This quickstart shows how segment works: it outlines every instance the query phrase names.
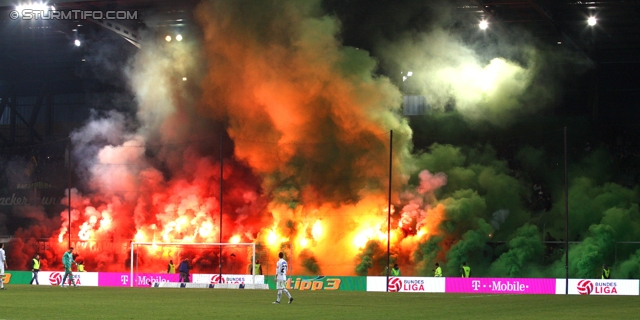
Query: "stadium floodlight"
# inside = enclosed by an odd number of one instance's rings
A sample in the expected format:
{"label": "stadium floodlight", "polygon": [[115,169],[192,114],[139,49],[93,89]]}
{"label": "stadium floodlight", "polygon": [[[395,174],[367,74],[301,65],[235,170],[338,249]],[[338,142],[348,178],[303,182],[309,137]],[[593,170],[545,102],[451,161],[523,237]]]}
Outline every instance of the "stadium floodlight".
{"label": "stadium floodlight", "polygon": [[597,22],[596,18],[592,16],[588,18],[587,22],[589,26],[595,26]]}
{"label": "stadium floodlight", "polygon": [[182,80],[183,81],[187,81],[187,77],[183,77]]}
{"label": "stadium floodlight", "polygon": [[488,27],[488,22],[486,20],[482,20],[479,24],[479,28],[483,30],[486,30]]}
{"label": "stadium floodlight", "polygon": [[171,42],[172,38],[170,35],[167,35],[165,38],[165,39],[167,42]]}
{"label": "stadium floodlight", "polygon": [[175,37],[177,41],[182,41],[183,38],[181,34],[177,34],[179,35],[175,35],[177,36]]}
{"label": "stadium floodlight", "polygon": [[43,11],[54,10],[55,12],[55,8],[52,6],[50,6],[45,3],[28,3],[30,4],[25,4],[17,5],[14,9],[20,13],[22,13],[22,11],[26,9],[36,11]]}
{"label": "stadium floodlight", "polygon": [[[182,243],[160,242],[131,242],[130,261],[130,287],[134,287],[134,275],[138,273],[138,256],[136,255],[134,259],[134,253],[139,246],[151,246],[152,250],[162,247],[198,247],[202,248],[204,247],[211,248],[234,247],[244,247],[251,250],[251,258],[250,256],[251,266],[254,266],[256,262],[256,243]],[[252,273],[252,283],[256,284],[256,275]],[[134,267],[134,262],[136,262]]]}
{"label": "stadium floodlight", "polygon": [[[405,74],[407,75],[402,77],[403,81],[402,79],[403,82],[407,80],[407,79],[413,75],[413,72],[411,71],[409,71]],[[401,74],[404,74],[404,72],[401,72]]]}
{"label": "stadium floodlight", "polygon": [[81,43],[80,40],[76,39],[75,41],[74,39],[74,45],[78,47],[82,44]]}

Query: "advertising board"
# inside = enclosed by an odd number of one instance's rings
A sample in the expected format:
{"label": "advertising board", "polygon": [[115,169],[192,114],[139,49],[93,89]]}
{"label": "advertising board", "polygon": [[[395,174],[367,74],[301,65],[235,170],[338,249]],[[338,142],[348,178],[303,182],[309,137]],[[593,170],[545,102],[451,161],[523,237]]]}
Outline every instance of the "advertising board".
{"label": "advertising board", "polygon": [[32,278],[32,272],[28,271],[12,271],[6,270],[4,276],[3,280],[2,280],[4,284],[29,284],[29,283]]}
{"label": "advertising board", "polygon": [[[190,282],[196,283],[217,284],[215,283],[238,284],[253,284],[253,275],[222,274],[222,278],[219,274],[193,274]],[[264,284],[265,275],[256,275],[255,278],[256,284]]]}
{"label": "advertising board", "polygon": [[[401,277],[389,277],[389,292],[428,292],[433,293],[438,292],[442,293],[445,292],[445,278],[435,277]],[[367,277],[367,291],[384,292],[387,290],[387,277],[381,276],[375,277]]]}
{"label": "advertising board", "polygon": [[[640,295],[640,280],[599,279],[569,279],[569,294],[580,295]],[[566,279],[556,279],[556,294],[566,294]]]}
{"label": "advertising board", "polygon": [[[38,274],[38,280],[40,285],[51,285],[53,286],[61,284],[64,276],[64,271],[40,271]],[[97,272],[74,272],[73,275],[74,281],[77,285],[82,286],[99,286],[98,276],[99,277]],[[64,285],[70,284],[70,282],[67,278],[67,283]]]}
{"label": "advertising board", "polygon": [[[338,290],[347,291],[366,291],[367,286],[367,282],[364,277],[348,276],[291,276],[293,277],[288,277],[285,285],[288,290],[321,290],[334,291]],[[268,284],[270,289],[275,289],[276,287],[274,276],[265,277],[266,284]]]}
{"label": "advertising board", "polygon": [[[179,282],[179,274],[167,274],[145,273],[136,273],[133,277],[133,286],[137,287],[142,286],[150,287],[153,282]],[[98,279],[98,286],[106,286],[129,287],[131,284],[131,274],[127,272],[100,272]]]}
{"label": "advertising board", "polygon": [[446,293],[475,293],[498,294],[555,294],[556,290],[556,279],[536,278],[446,278]]}

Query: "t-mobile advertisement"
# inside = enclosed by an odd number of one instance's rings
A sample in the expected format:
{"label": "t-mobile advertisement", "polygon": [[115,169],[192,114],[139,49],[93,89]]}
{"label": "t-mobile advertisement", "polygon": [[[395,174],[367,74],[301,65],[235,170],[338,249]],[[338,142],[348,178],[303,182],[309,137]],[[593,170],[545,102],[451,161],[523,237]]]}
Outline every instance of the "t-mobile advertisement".
{"label": "t-mobile advertisement", "polygon": [[[138,287],[150,287],[155,282],[179,282],[179,274],[165,274],[143,273],[135,273],[133,276],[133,286]],[[98,279],[98,286],[110,286],[129,287],[131,284],[131,273],[105,272],[100,272]]]}
{"label": "t-mobile advertisement", "polygon": [[498,294],[556,294],[556,279],[532,278],[446,278],[445,288],[447,293],[475,293]]}

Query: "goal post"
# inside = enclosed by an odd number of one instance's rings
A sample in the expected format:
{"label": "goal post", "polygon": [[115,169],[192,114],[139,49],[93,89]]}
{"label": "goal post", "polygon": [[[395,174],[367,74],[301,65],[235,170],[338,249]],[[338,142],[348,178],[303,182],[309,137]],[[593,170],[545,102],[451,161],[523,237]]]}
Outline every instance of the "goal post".
{"label": "goal post", "polygon": [[251,249],[250,265],[251,267],[252,283],[256,284],[256,275],[253,271],[253,267],[256,262],[256,243],[185,243],[163,242],[131,242],[130,257],[130,287],[134,287],[134,270],[137,266],[137,262],[135,268],[134,265],[136,248],[143,246],[177,247],[188,247],[192,248],[215,247],[220,248],[219,267],[216,273],[220,273],[220,277],[222,277],[222,266],[221,255],[223,247],[246,247]]}

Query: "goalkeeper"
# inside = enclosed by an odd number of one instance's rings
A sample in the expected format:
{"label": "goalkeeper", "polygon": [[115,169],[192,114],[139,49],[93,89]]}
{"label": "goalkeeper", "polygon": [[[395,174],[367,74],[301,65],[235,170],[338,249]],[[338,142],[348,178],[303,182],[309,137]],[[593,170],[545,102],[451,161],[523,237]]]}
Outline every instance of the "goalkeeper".
{"label": "goalkeeper", "polygon": [[66,281],[67,277],[69,277],[70,281],[73,285],[75,287],[77,287],[73,279],[72,266],[74,263],[77,265],[73,258],[73,249],[74,248],[70,247],[67,252],[65,252],[62,258],[62,261],[65,268],[65,272],[62,283],[60,285],[61,287],[65,287],[64,285]]}

